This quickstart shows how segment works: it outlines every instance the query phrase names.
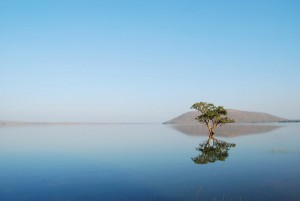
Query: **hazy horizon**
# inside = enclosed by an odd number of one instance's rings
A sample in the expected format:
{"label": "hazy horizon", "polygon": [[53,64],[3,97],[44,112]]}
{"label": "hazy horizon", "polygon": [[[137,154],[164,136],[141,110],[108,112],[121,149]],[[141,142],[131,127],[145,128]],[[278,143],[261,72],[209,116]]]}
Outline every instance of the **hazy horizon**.
{"label": "hazy horizon", "polygon": [[300,1],[218,1],[214,2],[200,1],[153,1],[149,2],[133,1],[55,1],[0,1],[0,90],[1,94],[0,109],[0,120],[33,121],[110,122],[150,122],[157,123],[166,121],[188,111],[192,104],[199,101],[211,102],[229,109],[263,112],[289,119],[300,119],[300,67]]}

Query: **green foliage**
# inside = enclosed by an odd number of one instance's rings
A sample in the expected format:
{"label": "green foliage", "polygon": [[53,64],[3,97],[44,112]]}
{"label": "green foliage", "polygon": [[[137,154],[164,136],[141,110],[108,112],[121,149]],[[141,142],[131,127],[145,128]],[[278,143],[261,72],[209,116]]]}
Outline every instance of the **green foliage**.
{"label": "green foliage", "polygon": [[223,125],[229,123],[234,123],[235,121],[226,116],[228,114],[227,113],[226,109],[222,106],[218,106],[218,107],[213,104],[204,102],[199,102],[192,105],[191,109],[195,109],[199,111],[202,114],[194,118],[200,122],[200,123],[207,124],[205,125],[212,127],[210,128],[215,128],[221,125]]}
{"label": "green foliage", "polygon": [[201,152],[201,154],[196,157],[193,157],[192,160],[197,164],[202,164],[213,163],[217,161],[225,161],[225,159],[229,156],[228,152],[231,147],[235,147],[236,145],[232,143],[227,143],[227,142],[215,139],[213,139],[213,143],[211,146],[210,141],[210,139],[199,145],[199,147],[195,149]]}
{"label": "green foliage", "polygon": [[[213,129],[219,126],[229,123],[234,123],[235,121],[227,116],[227,110],[222,106],[215,106],[213,103],[199,102],[192,105],[191,109],[197,109],[201,114],[194,119],[198,120],[201,123],[205,124],[208,129],[210,134],[208,140],[200,145],[200,146],[196,149],[202,153],[198,156],[191,159],[196,163],[201,164],[212,163],[216,161],[224,161],[228,156],[228,152],[230,148],[235,146],[235,144],[229,143],[222,141],[218,140],[213,137],[214,133]],[[213,140],[213,145],[210,144],[210,140]]]}

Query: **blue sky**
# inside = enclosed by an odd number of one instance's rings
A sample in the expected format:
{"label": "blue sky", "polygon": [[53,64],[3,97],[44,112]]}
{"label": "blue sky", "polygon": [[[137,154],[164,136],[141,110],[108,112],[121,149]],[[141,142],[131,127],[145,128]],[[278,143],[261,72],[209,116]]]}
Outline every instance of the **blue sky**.
{"label": "blue sky", "polygon": [[205,101],[236,109],[266,112],[288,118],[300,118],[300,1],[181,1],[170,0],[150,1],[75,1],[37,1],[0,0],[0,120],[43,121],[90,121],[113,122],[162,122],[187,111],[194,102]]}

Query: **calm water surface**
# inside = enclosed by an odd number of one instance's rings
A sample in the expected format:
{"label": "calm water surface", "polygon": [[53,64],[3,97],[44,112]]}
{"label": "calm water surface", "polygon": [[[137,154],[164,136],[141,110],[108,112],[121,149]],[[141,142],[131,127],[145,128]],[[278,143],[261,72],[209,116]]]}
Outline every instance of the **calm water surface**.
{"label": "calm water surface", "polygon": [[276,200],[284,201],[300,200],[300,124],[294,124],[262,125],[238,127],[230,127],[228,131],[219,130],[219,139],[236,144],[236,146],[230,149],[225,161],[217,161],[213,163],[201,164],[195,164],[191,158],[201,154],[195,148],[206,139],[206,135],[196,127],[157,125],[108,125],[50,126],[0,127],[0,201],[31,201],[99,200]]}

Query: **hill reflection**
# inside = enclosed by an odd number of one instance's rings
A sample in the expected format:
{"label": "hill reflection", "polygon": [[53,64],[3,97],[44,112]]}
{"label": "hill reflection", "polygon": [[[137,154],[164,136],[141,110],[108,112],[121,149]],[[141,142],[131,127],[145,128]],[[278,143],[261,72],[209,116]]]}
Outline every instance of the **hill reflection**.
{"label": "hill reflection", "polygon": [[[269,125],[252,125],[232,124],[230,125],[225,125],[216,129],[215,130],[216,136],[227,137],[235,137],[239,136],[255,134],[259,134],[269,132],[282,127],[283,126]],[[208,132],[206,127],[202,125],[171,125],[172,128],[181,132],[187,135],[194,136],[207,136]]]}

